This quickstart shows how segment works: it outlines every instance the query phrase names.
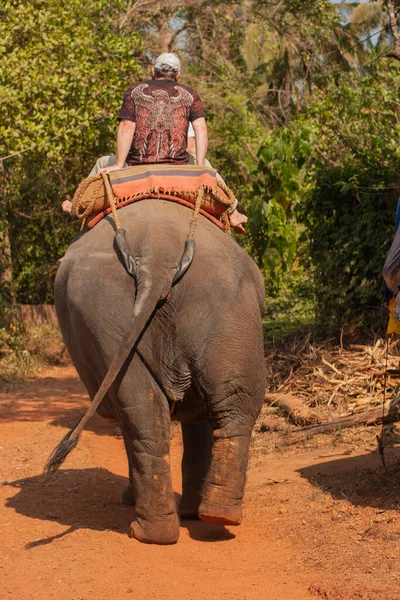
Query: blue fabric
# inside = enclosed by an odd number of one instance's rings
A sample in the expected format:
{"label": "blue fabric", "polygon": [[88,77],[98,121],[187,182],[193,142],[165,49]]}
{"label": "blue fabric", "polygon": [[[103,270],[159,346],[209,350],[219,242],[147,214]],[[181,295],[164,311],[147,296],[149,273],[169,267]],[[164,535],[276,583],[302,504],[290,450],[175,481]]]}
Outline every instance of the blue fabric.
{"label": "blue fabric", "polygon": [[[397,205],[395,221],[394,236],[395,238],[400,224],[400,198]],[[384,279],[384,295],[385,299],[387,302],[395,295],[389,288]]]}
{"label": "blue fabric", "polygon": [[398,201],[396,213],[395,226],[394,233],[396,234],[398,228],[400,223],[400,198]]}

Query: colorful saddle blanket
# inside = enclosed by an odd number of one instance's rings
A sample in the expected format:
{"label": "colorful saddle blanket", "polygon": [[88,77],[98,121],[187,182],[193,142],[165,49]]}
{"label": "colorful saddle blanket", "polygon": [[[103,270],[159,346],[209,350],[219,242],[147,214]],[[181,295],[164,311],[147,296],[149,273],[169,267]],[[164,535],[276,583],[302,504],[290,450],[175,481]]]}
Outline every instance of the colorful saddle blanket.
{"label": "colorful saddle blanket", "polygon": [[189,165],[151,165],[128,167],[122,170],[109,173],[109,179],[115,195],[118,198],[123,198],[148,191],[155,193],[159,191],[166,194],[184,192],[195,192],[202,186],[211,190],[217,187],[216,170],[212,168]]}
{"label": "colorful saddle blanket", "polygon": [[[108,175],[118,209],[135,201],[147,198],[160,198],[178,202],[187,206],[194,206],[200,190],[202,194],[201,213],[221,225],[221,220],[225,229],[229,229],[226,211],[235,200],[233,192],[217,179],[217,173],[215,169],[207,167],[199,167],[191,165],[169,165],[161,164],[130,167],[117,171],[112,171]],[[98,175],[83,180],[76,190],[72,203],[72,216],[86,220],[89,227],[93,226],[106,214],[110,213],[110,208],[102,176]]]}

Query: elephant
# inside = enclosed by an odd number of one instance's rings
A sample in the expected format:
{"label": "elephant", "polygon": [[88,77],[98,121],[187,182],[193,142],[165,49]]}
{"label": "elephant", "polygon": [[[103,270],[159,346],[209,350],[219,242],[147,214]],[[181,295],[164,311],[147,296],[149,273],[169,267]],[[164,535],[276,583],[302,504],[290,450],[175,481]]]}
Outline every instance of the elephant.
{"label": "elephant", "polygon": [[[194,236],[196,249],[192,264],[177,284],[171,287],[187,236],[192,212],[188,207],[161,199],[145,199],[118,210],[137,276],[130,277],[115,246],[115,226],[111,215],[104,218],[92,229],[85,228],[71,243],[59,268],[55,282],[55,304],[61,331],[71,359],[93,402],[107,373],[119,360],[114,379],[97,411],[101,414],[111,413],[121,425],[129,467],[129,482],[122,499],[133,506],[130,535],[143,543],[175,544],[179,536],[179,518],[197,518],[222,525],[239,525],[242,518],[242,503],[252,430],[263,403],[265,384],[262,314],[264,301],[264,282],[260,271],[254,262],[233,238],[200,214]],[[182,494],[178,513],[173,493],[169,463],[171,418],[181,422],[184,449],[182,463]]]}

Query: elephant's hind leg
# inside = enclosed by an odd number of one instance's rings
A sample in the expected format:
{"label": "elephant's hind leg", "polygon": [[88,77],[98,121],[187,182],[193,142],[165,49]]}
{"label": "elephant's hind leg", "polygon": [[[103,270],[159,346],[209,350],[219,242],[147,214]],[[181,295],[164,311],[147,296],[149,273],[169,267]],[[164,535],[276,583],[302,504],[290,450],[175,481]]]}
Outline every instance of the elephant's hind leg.
{"label": "elephant's hind leg", "polygon": [[[242,502],[248,458],[250,437],[250,432],[239,436],[222,434],[224,437],[215,437],[212,462],[204,487],[199,512],[200,519],[212,523],[224,525],[240,525],[242,518]],[[214,435],[218,436],[220,432],[216,431]]]}
{"label": "elephant's hind leg", "polygon": [[205,370],[207,378],[204,382],[203,388],[208,400],[208,405],[214,438],[211,465],[203,488],[202,499],[199,509],[199,516],[202,520],[223,525],[239,525],[242,518],[242,504],[252,429],[263,402],[265,386],[262,344],[237,347],[237,351],[229,361],[224,360],[223,348],[216,347],[215,360],[209,362],[211,368]]}
{"label": "elephant's hind leg", "polygon": [[127,454],[129,471],[129,482],[122,494],[122,498],[121,499],[123,503],[131,506],[135,505],[134,493],[133,488],[133,477],[132,464],[131,447],[131,443],[129,437],[122,426],[122,430],[124,441],[125,449]]}
{"label": "elephant's hind leg", "polygon": [[130,527],[131,536],[142,542],[160,544],[175,544],[179,536],[179,524],[172,487],[170,468],[170,418],[168,402],[140,359],[136,354],[121,383],[118,393],[118,409],[130,466],[130,472],[135,510],[135,518]]}
{"label": "elephant's hind leg", "polygon": [[213,442],[213,434],[211,426],[207,421],[202,423],[188,424],[182,423],[182,427],[183,445],[184,449],[182,461],[182,497],[179,508],[180,517],[186,519],[194,519],[198,518],[199,508],[201,500],[201,494],[211,461]]}

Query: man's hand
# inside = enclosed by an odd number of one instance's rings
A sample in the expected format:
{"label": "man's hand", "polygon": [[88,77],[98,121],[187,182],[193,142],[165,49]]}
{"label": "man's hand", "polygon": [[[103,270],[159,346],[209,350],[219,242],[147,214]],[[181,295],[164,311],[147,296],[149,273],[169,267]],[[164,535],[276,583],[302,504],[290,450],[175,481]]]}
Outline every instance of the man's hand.
{"label": "man's hand", "polygon": [[122,166],[116,163],[114,165],[107,167],[104,168],[99,171],[99,175],[101,173],[107,173],[120,170],[124,168],[124,164],[122,164]]}

